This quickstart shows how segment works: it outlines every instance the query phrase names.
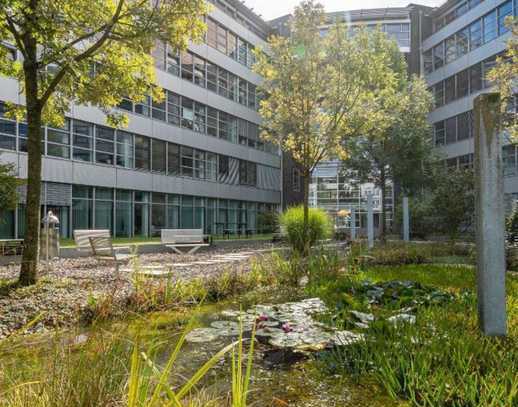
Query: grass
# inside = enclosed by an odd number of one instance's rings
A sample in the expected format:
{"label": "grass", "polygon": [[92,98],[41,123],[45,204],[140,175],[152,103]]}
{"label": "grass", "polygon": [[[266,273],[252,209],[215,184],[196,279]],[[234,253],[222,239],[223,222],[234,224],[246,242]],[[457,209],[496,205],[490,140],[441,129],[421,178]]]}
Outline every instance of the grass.
{"label": "grass", "polygon": [[[371,313],[379,317],[365,332],[367,340],[356,344],[339,348],[322,356],[320,367],[328,374],[334,374],[363,383],[374,380],[395,400],[406,400],[411,406],[423,406],[480,407],[484,406],[505,407],[518,405],[518,382],[515,377],[518,364],[518,278],[510,273],[507,277],[508,338],[490,338],[482,336],[478,328],[477,315],[475,268],[468,265],[424,264],[370,265],[352,269],[353,273],[319,273],[312,278],[306,289],[308,295],[320,295],[336,311],[323,320],[341,326],[347,325],[351,308]],[[438,305],[423,305],[414,310],[418,320],[415,325],[407,324],[392,326],[384,318],[399,311],[390,305],[371,305],[362,294],[361,286],[365,280],[376,282],[385,282],[397,280],[408,280],[449,292],[453,297]],[[385,262],[392,263],[394,259],[407,261],[408,257],[399,254],[411,252],[411,258],[424,259],[431,257],[431,248],[396,248],[399,252],[395,254],[392,246],[383,254],[383,247],[377,247],[371,254],[380,255],[372,263]]]}

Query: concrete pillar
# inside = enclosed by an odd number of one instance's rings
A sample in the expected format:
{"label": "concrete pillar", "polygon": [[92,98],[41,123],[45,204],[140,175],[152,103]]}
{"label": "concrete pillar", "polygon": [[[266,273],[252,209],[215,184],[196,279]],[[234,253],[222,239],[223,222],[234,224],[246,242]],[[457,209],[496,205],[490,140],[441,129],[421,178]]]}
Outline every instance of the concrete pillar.
{"label": "concrete pillar", "polygon": [[403,197],[402,203],[403,207],[403,239],[406,243],[410,241],[410,233],[409,212],[409,202],[408,197]]}
{"label": "concrete pillar", "polygon": [[501,136],[499,129],[499,98],[497,94],[484,94],[477,97],[474,102],[475,180],[477,265],[477,285],[479,322],[480,328],[485,335],[492,336],[503,336],[507,334],[506,320],[505,275],[506,271],[505,252],[505,220],[504,197],[503,170]]}
{"label": "concrete pillar", "polygon": [[368,192],[367,197],[367,227],[368,245],[369,249],[374,247],[374,231],[373,208],[373,196],[372,192]]}

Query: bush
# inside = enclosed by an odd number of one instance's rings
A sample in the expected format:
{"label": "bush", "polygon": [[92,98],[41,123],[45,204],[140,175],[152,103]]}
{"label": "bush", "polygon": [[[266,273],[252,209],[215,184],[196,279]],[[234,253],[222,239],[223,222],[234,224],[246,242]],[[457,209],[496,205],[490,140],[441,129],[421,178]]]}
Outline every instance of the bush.
{"label": "bush", "polygon": [[[304,211],[303,206],[297,206],[289,209],[280,215],[279,224],[286,229],[287,239],[294,250],[300,253],[304,251],[304,244],[305,244],[303,231],[304,225]],[[325,211],[319,209],[309,208],[309,214],[308,233],[309,245],[313,246],[317,241],[330,237],[332,232],[331,220]]]}

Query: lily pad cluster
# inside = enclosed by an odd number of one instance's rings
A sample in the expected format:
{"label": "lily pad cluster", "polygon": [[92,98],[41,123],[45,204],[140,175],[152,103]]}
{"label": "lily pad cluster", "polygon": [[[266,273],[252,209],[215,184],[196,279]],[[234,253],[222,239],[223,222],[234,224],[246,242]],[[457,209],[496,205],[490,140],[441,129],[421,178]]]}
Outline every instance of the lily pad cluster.
{"label": "lily pad cluster", "polygon": [[363,340],[363,335],[347,331],[339,331],[329,327],[313,319],[313,315],[326,312],[327,308],[318,297],[297,302],[292,302],[276,305],[257,305],[244,312],[229,310],[221,312],[221,317],[226,319],[218,320],[211,323],[210,327],[195,329],[187,335],[186,340],[190,342],[209,342],[226,336],[238,336],[241,328],[244,333],[249,333],[255,325],[256,330],[255,334],[258,341],[266,345],[282,349],[291,349],[299,351],[317,351],[329,347],[347,345]]}
{"label": "lily pad cluster", "polygon": [[417,282],[409,281],[392,281],[376,283],[365,281],[357,289],[357,294],[365,296],[370,304],[381,305],[393,305],[409,307],[424,305],[439,305],[452,300],[452,295],[436,288],[425,286]]}

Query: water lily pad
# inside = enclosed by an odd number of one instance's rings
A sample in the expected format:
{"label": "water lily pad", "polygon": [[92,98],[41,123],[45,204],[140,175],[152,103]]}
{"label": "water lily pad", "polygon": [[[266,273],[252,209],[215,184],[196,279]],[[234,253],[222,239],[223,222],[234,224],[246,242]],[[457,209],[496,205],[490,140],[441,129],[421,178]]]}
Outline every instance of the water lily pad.
{"label": "water lily pad", "polygon": [[216,340],[220,336],[217,329],[213,328],[197,328],[188,333],[185,338],[186,342],[197,343],[201,343],[210,342]]}

